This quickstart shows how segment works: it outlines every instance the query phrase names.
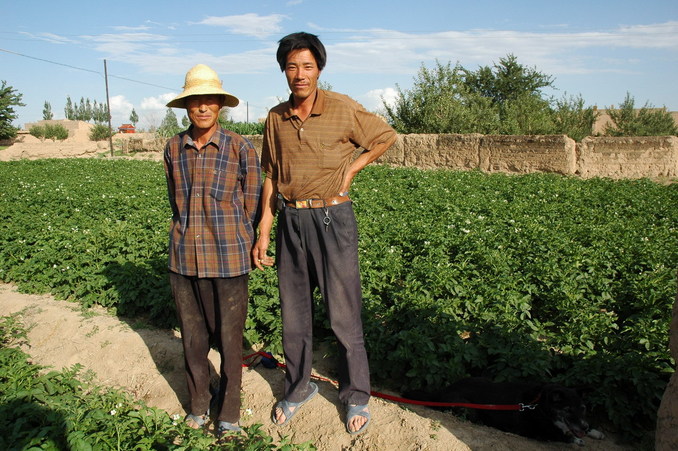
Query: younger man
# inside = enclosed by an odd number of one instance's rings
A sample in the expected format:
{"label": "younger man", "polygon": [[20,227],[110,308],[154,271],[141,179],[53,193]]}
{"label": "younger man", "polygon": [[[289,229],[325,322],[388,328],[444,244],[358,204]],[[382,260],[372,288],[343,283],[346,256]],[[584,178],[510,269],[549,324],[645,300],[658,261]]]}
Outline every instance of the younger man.
{"label": "younger man", "polygon": [[[284,399],[276,404],[272,418],[274,424],[285,425],[300,407],[317,393],[318,387],[311,380],[313,290],[318,287],[326,304],[331,326],[339,344],[339,398],[346,408],[346,428],[351,435],[363,432],[369,423],[370,380],[361,319],[362,300],[358,262],[358,232],[349,191],[353,178],[367,165],[383,154],[396,141],[396,133],[387,123],[347,96],[318,88],[318,79],[325,65],[326,51],[317,36],[301,32],[286,36],[279,41],[277,60],[286,77],[291,94],[289,100],[271,109],[266,122],[262,154],[262,166],[266,173],[261,200],[262,215],[259,237],[253,251],[254,264],[260,269],[273,263],[267,252],[273,220],[279,207],[276,243],[276,254],[283,327],[283,346],[286,368]],[[353,156],[357,148],[365,149],[355,160]]]}

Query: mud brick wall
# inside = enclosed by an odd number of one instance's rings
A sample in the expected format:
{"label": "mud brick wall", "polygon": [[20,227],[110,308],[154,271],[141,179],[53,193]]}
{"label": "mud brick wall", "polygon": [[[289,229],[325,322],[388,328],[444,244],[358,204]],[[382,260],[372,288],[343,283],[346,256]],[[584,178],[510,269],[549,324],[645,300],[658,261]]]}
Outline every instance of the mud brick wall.
{"label": "mud brick wall", "polygon": [[585,137],[578,146],[578,174],[585,177],[635,178],[650,177],[678,177],[678,137],[672,136],[665,136],[661,137]]}
{"label": "mud brick wall", "polygon": [[657,137],[588,137],[578,143],[564,135],[541,135],[531,136],[470,134],[466,135],[444,134],[439,135],[419,134],[399,135],[397,143],[381,157],[377,162],[394,166],[415,167],[426,169],[443,168],[459,170],[479,169],[486,172],[520,173],[547,172],[586,177],[631,178],[656,177],[678,177],[678,137],[673,136]]}
{"label": "mud brick wall", "polygon": [[576,156],[575,141],[564,135],[534,136],[489,135],[481,138],[479,147],[480,157],[480,169],[486,172],[521,173],[542,172],[549,172],[570,175],[576,172]]}

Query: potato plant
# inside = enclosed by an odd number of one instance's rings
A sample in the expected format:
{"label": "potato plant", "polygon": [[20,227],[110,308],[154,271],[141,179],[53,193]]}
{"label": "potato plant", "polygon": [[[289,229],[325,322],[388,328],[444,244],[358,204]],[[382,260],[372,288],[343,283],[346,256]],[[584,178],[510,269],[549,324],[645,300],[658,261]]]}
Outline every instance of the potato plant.
{"label": "potato plant", "polygon": [[[550,174],[510,175],[440,170],[430,171],[372,166],[358,176],[351,191],[359,224],[366,339],[374,382],[395,390],[442,386],[466,375],[483,375],[498,380],[541,379],[587,388],[589,405],[620,432],[638,431],[638,424],[651,431],[661,395],[675,364],[668,354],[668,325],[675,296],[678,248],[678,185],[641,180],[581,179]],[[23,291],[46,292],[90,306],[97,303],[126,316],[138,316],[164,327],[174,327],[175,321],[166,272],[167,236],[170,214],[161,162],[80,159],[7,162],[0,164],[0,279],[17,284]],[[275,272],[252,272],[246,344],[262,344],[275,353],[281,353],[279,304]],[[332,336],[318,301],[317,337],[330,340]]]}

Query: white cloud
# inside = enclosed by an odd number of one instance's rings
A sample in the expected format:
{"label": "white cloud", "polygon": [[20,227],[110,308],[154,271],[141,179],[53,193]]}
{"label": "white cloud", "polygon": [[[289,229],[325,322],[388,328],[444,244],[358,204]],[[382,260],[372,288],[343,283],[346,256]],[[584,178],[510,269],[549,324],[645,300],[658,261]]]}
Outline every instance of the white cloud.
{"label": "white cloud", "polygon": [[140,110],[145,112],[156,111],[160,111],[164,112],[167,108],[166,104],[178,95],[177,93],[166,93],[159,96],[143,98],[140,106]]}
{"label": "white cloud", "polygon": [[112,28],[115,30],[124,32],[131,31],[135,31],[133,32],[140,31],[145,31],[150,29],[150,27],[148,26],[113,26]]}
{"label": "white cloud", "polygon": [[133,108],[133,104],[129,101],[122,95],[116,95],[109,98],[110,105],[110,109],[112,118],[112,124],[114,128],[115,128],[123,123],[129,123],[129,117],[131,113]]}
{"label": "white cloud", "polygon": [[362,98],[362,104],[368,111],[381,112],[384,110],[383,106],[384,102],[390,106],[394,106],[395,103],[399,95],[397,90],[391,87],[380,89],[374,89],[366,93]]}
{"label": "white cloud", "polygon": [[[488,30],[448,31],[429,33],[409,33],[383,29],[361,30],[318,30],[324,32],[340,33],[346,37],[339,43],[328,45],[328,53],[332,70],[343,72],[359,70],[365,73],[381,73],[412,74],[414,69],[422,64],[429,65],[436,59],[443,63],[460,63],[469,69],[479,65],[487,65],[510,53],[516,55],[523,64],[534,65],[548,73],[584,73],[612,69],[608,67],[601,67],[597,58],[573,58],[573,50],[587,49],[594,51],[609,48],[627,48],[631,49],[650,48],[657,49],[678,48],[678,20],[659,24],[620,27],[612,30],[589,32],[571,32],[564,30],[553,32],[528,32],[505,30]],[[627,67],[620,66],[612,70],[627,70]]]}
{"label": "white cloud", "polygon": [[46,41],[50,43],[57,44],[72,44],[78,42],[66,37],[51,33],[46,32],[38,33],[20,32],[18,33],[35,39]]}
{"label": "white cloud", "polygon": [[264,38],[281,32],[280,22],[288,16],[277,14],[273,14],[266,16],[262,16],[252,13],[229,16],[209,16],[196,24],[224,27],[229,29],[232,33],[257,37]]}
{"label": "white cloud", "polygon": [[[166,114],[167,108],[166,104],[179,94],[176,93],[167,93],[153,97],[144,97],[136,111],[140,119],[139,123],[139,127],[147,130],[157,128],[161,123]],[[179,121],[185,115],[183,111],[176,109],[174,111]]]}

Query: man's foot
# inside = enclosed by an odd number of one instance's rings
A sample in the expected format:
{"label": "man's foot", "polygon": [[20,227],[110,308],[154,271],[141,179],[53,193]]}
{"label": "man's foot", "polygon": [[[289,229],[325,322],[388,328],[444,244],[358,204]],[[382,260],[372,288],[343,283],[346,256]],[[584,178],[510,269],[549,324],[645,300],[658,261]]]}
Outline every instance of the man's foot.
{"label": "man's foot", "polygon": [[348,405],[347,408],[346,427],[348,432],[353,435],[359,434],[365,431],[369,423],[371,418],[368,407],[367,405]]}
{"label": "man's foot", "polygon": [[192,429],[199,429],[205,426],[208,419],[208,414],[198,415],[192,414],[188,414],[185,419],[185,423]]}
{"label": "man's foot", "polygon": [[316,384],[310,381],[309,386],[311,390],[310,394],[303,401],[295,403],[285,400],[278,402],[275,407],[272,418],[273,423],[278,426],[283,426],[290,420],[301,406],[313,398],[318,392],[318,388]]}

